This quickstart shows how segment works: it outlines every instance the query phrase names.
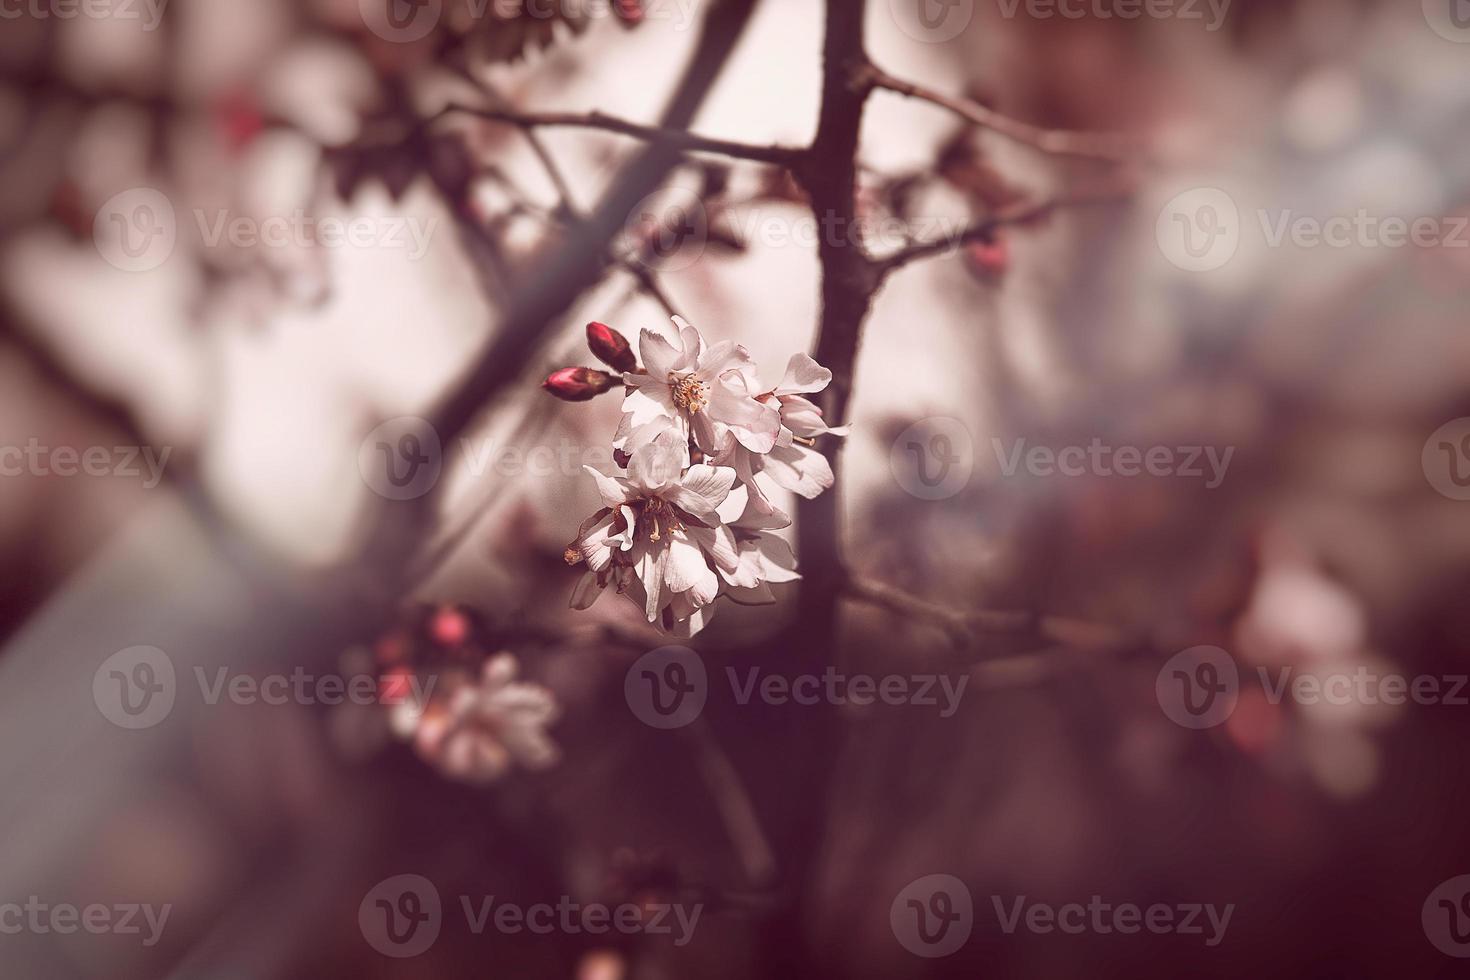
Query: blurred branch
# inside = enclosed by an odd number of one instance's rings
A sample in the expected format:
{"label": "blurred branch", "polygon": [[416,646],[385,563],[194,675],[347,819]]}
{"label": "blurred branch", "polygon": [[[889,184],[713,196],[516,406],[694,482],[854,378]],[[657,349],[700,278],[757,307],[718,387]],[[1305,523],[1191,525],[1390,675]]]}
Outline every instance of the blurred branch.
{"label": "blurred branch", "polygon": [[1140,162],[1143,154],[1133,141],[1115,134],[1095,133],[1045,129],[1013,119],[971,100],[952,96],[898,78],[870,64],[866,72],[866,81],[874,87],[926,102],[947,110],[973,124],[993,131],[1025,145],[1049,154],[1086,158],[1114,163]]}
{"label": "blurred branch", "polygon": [[754,807],[733,763],[706,722],[701,719],[685,730],[693,744],[698,767],[724,824],[749,883],[756,888],[765,888],[776,871],[775,858]]}
{"label": "blurred branch", "polygon": [[912,595],[888,584],[850,577],[843,592],[847,597],[874,605],[892,613],[934,626],[946,632],[956,646],[962,646],[979,634],[1035,634],[1066,647],[1103,648],[1129,645],[1131,639],[1126,633],[1111,626],[1029,611],[957,610]]}
{"label": "blurred branch", "polygon": [[794,166],[799,162],[804,151],[798,148],[755,144],[705,137],[667,126],[648,126],[608,115],[596,110],[585,113],[521,113],[506,109],[473,107],[458,103],[450,103],[428,119],[428,124],[454,113],[468,114],[483,119],[515,126],[524,130],[552,127],[595,129],[631,137],[657,145],[688,152],[706,152],[740,159],[784,166]]}
{"label": "blurred branch", "polygon": [[[555,159],[534,128],[526,128],[523,133],[558,195],[561,212],[574,224],[580,224],[586,221],[587,217],[578,206],[567,181]],[[668,316],[676,316],[680,311],[662,287],[653,271],[636,260],[614,256],[614,260],[633,277],[639,289],[660,305]]]}
{"label": "blurred branch", "polygon": [[1059,209],[1112,203],[1126,199],[1131,192],[1121,186],[1094,192],[1079,192],[1039,201],[1023,202],[998,212],[971,225],[956,235],[926,242],[916,243],[873,261],[880,281],[908,264],[924,259],[947,254],[965,244],[978,241],[990,241],[1000,227],[1028,224],[1043,219]]}

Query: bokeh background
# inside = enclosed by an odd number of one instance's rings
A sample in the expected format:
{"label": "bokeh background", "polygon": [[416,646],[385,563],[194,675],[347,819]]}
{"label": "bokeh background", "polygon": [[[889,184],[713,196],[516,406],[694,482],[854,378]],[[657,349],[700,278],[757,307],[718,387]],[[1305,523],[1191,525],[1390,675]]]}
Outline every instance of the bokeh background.
{"label": "bokeh background", "polygon": [[[913,4],[870,0],[867,47],[887,71],[1044,127],[1127,133],[1147,158],[1129,167],[1045,154],[916,101],[875,93],[863,123],[859,203],[907,230],[957,229],[1001,204],[1122,177],[1120,194],[901,270],[878,295],[865,328],[837,494],[847,568],[943,609],[843,600],[835,633],[802,618],[799,584],[760,610],[726,606],[692,644],[717,680],[727,667],[778,672],[826,649],[847,672],[968,676],[961,710],[742,705],[718,682],[697,725],[659,732],[628,710],[623,678],[639,655],[664,643],[613,598],[574,613],[562,550],[598,499],[579,465],[531,473],[520,455],[539,448],[606,454],[618,400],[566,405],[537,387],[550,369],[589,362],[582,325],[662,329],[671,306],[706,334],[748,345],[769,380],[815,339],[821,273],[800,191],[770,167],[700,155],[629,216],[616,261],[586,290],[579,281],[469,429],[446,445],[441,489],[424,508],[383,500],[359,466],[364,437],[386,419],[426,414],[502,329],[521,285],[546,272],[641,145],[620,135],[562,128],[537,131],[572,197],[568,203],[520,129],[462,116],[430,120],[448,101],[491,98],[520,111],[601,112],[653,124],[678,88],[718,3],[564,6],[553,19],[448,5],[432,33],[411,42],[381,36],[368,0],[175,0],[132,16],[61,16],[62,3],[17,5],[0,28],[0,446],[167,447],[166,476],[0,476],[0,901],[171,903],[161,942],[116,935],[0,934],[5,978],[992,976],[1453,976],[1464,967],[1430,942],[1420,912],[1439,883],[1469,871],[1464,704],[1273,704],[1255,670],[1451,677],[1469,672],[1470,513],[1425,444],[1470,408],[1466,247],[1271,247],[1254,215],[1470,216],[1470,50],[1448,3],[1240,0],[1198,17],[1037,16],[1035,7],[982,0],[945,7],[938,33]],[[474,786],[446,776],[387,733],[383,711],[180,700],[162,724],[127,732],[99,713],[91,682],[104,659],[139,643],[165,649],[179,671],[334,672],[448,604],[470,619],[477,649],[514,651],[524,677],[555,695],[557,765]],[[695,940],[680,948],[658,936],[474,935],[454,913],[429,951],[401,961],[375,951],[359,928],[358,905],[377,882],[404,872],[427,876],[447,899],[704,902]],[[815,0],[762,0],[693,121],[698,133],[753,143],[804,144],[819,116],[823,11]],[[1235,904],[1223,943],[1189,936],[1001,933],[989,899]],[[1006,473],[996,444],[1084,445],[1231,447],[1225,480]],[[890,926],[891,902],[915,878],[955,875],[976,898],[975,932],[953,956],[928,960],[905,949]],[[425,248],[212,242],[196,214],[260,220],[299,213],[426,230]],[[1244,677],[1230,719],[1204,731],[1174,724],[1155,695],[1160,667],[1200,643],[1227,649]],[[1240,249],[1218,269],[1181,270],[1159,232],[1165,202],[1195,188],[1220,188],[1240,208]],[[159,192],[176,213],[176,243],[160,264],[130,272],[104,243],[111,201],[142,187]],[[916,496],[894,441],[915,422],[956,419],[970,479],[943,500]],[[698,201],[696,232],[653,255],[641,215],[685,214]]]}

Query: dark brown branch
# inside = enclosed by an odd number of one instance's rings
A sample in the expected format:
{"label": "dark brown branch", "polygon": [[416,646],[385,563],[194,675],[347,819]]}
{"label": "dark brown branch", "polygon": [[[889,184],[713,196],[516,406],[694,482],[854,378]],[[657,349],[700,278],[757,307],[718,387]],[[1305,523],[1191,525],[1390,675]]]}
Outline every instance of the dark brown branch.
{"label": "dark brown branch", "polygon": [[1047,129],[1013,119],[968,99],[952,97],[928,88],[897,78],[871,65],[866,76],[874,87],[926,102],[947,110],[976,125],[990,130],[1045,153],[1098,160],[1114,163],[1139,162],[1143,154],[1134,142],[1116,134],[1095,133]]}
{"label": "dark brown branch", "polygon": [[431,122],[455,113],[462,113],[528,130],[556,127],[594,129],[639,139],[652,144],[682,151],[712,153],[740,159],[784,166],[796,166],[805,151],[798,148],[756,144],[705,137],[667,126],[648,126],[608,115],[596,110],[586,113],[550,112],[546,113],[524,113],[498,108],[473,107],[458,103],[450,103],[427,121]]}

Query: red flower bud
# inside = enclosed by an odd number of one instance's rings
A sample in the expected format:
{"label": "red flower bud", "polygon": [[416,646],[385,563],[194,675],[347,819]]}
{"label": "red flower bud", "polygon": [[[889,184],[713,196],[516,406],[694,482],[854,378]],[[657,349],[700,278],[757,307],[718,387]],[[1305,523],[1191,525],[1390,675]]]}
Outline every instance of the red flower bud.
{"label": "red flower bud", "polygon": [[637,360],[626,337],[601,322],[589,322],[586,329],[588,345],[592,352],[597,358],[620,372],[634,371],[637,366]]}
{"label": "red flower bud", "polygon": [[469,638],[471,627],[468,617],[455,607],[446,605],[437,608],[429,620],[429,633],[433,640],[441,646],[452,648],[460,647]]}
{"label": "red flower bud", "polygon": [[542,387],[556,397],[569,401],[586,401],[611,389],[619,380],[612,375],[599,370],[582,367],[567,367],[554,372],[543,382]]}
{"label": "red flower bud", "polygon": [[1010,266],[1010,252],[1007,240],[997,235],[992,241],[977,241],[968,244],[965,249],[965,257],[971,273],[983,281],[993,282],[1004,276]]}

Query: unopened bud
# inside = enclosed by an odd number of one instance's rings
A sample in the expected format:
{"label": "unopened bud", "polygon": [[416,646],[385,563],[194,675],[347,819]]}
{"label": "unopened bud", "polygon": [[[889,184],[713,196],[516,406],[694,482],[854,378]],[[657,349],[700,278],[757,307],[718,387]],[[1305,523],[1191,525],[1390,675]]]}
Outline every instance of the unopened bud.
{"label": "unopened bud", "polygon": [[1006,238],[996,236],[993,240],[971,242],[965,248],[965,257],[971,273],[983,281],[994,281],[1005,275],[1010,266],[1010,252]]}
{"label": "unopened bud", "polygon": [[581,367],[567,367],[554,372],[543,382],[542,387],[556,397],[569,401],[586,401],[611,389],[618,380],[612,375],[600,370]]}
{"label": "unopened bud", "polygon": [[586,330],[589,348],[597,358],[620,372],[634,371],[637,366],[637,360],[626,337],[617,331],[602,323],[596,321],[588,323]]}

